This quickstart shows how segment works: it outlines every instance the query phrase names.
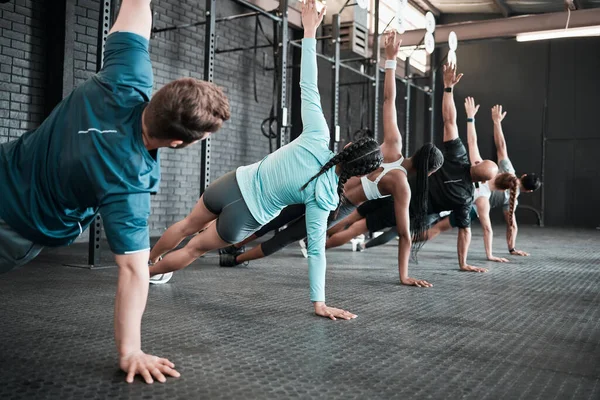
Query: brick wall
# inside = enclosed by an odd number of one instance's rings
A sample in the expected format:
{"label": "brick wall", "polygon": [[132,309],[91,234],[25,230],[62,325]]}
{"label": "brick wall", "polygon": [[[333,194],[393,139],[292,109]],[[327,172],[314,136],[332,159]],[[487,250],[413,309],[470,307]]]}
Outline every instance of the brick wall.
{"label": "brick wall", "polygon": [[[214,82],[223,88],[230,101],[232,117],[212,139],[211,178],[214,180],[239,166],[256,162],[269,153],[268,141],[260,133],[260,124],[269,114],[272,101],[272,72],[263,72],[263,53],[267,53],[267,65],[272,66],[271,49],[259,49],[258,56],[257,85],[259,104],[254,99],[254,85],[252,77],[252,66],[255,61],[253,51],[217,54]],[[161,192],[154,198],[150,225],[153,234],[159,234],[171,224],[186,216],[198,200],[200,183],[200,145],[181,150],[162,150],[162,177]],[[151,40],[151,56],[155,73],[155,90],[160,89],[164,84],[181,77],[203,78],[204,46],[204,26],[158,34]],[[182,1],[153,1],[156,27],[163,27],[204,20],[203,2],[188,0]],[[218,23],[217,28],[217,49],[251,46],[253,42],[254,17],[230,22]],[[218,1],[217,17],[244,13],[248,10],[229,1]],[[268,36],[272,33],[271,22],[263,17],[263,25]],[[265,38],[260,38],[260,43],[266,43]]]}
{"label": "brick wall", "polygon": [[100,2],[96,0],[77,0],[75,7],[75,17],[76,23],[74,27],[75,35],[73,69],[74,67],[74,85],[76,86],[82,83],[96,72],[98,31],[100,10]]}
{"label": "brick wall", "polygon": [[43,91],[45,79],[45,53],[43,23],[42,19],[46,2],[39,0],[35,1],[27,0],[4,4],[0,4],[0,143],[16,139],[23,133],[38,126],[44,116]]}

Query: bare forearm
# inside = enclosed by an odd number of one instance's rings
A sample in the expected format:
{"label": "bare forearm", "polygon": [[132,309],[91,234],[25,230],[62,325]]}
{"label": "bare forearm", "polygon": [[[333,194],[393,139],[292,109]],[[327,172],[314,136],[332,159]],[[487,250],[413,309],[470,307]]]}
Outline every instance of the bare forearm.
{"label": "bare forearm", "polygon": [[486,255],[489,258],[493,256],[493,232],[491,228],[491,227],[488,229],[484,228],[483,231],[484,244]]}
{"label": "bare forearm", "polygon": [[507,226],[507,230],[506,234],[507,238],[507,245],[509,250],[515,248],[516,246],[516,239],[518,231],[518,227],[517,227],[516,223],[514,223],[512,228],[509,226]]}
{"label": "bare forearm", "polygon": [[444,92],[443,96],[442,109],[443,118],[444,124],[456,124],[457,117],[457,113],[455,104],[453,96],[453,92]]}
{"label": "bare forearm", "polygon": [[393,69],[385,69],[384,92],[384,102],[390,102],[395,104],[396,96],[396,83],[395,79],[396,71]]}
{"label": "bare forearm", "polygon": [[405,281],[408,277],[408,269],[409,257],[411,249],[411,239],[410,235],[400,235],[399,239],[398,248],[398,264],[400,280]]}
{"label": "bare forearm", "polygon": [[470,228],[460,228],[459,230],[457,244],[457,249],[459,265],[460,268],[467,266],[467,260],[468,250],[470,245],[471,239],[471,232]]}
{"label": "bare forearm", "polygon": [[468,142],[469,158],[472,164],[476,161],[480,161],[481,159],[480,153],[478,147],[478,140],[474,121],[467,124],[467,138]]}
{"label": "bare forearm", "polygon": [[506,144],[505,139],[502,128],[502,123],[495,120],[494,125],[494,139],[495,145],[497,150],[505,150],[506,148]]}
{"label": "bare forearm", "polygon": [[148,294],[149,274],[148,269],[144,267],[132,268],[120,265],[117,291],[115,303],[114,325],[115,331],[115,340],[120,356],[124,356],[132,352],[141,350],[141,321],[145,308]]}

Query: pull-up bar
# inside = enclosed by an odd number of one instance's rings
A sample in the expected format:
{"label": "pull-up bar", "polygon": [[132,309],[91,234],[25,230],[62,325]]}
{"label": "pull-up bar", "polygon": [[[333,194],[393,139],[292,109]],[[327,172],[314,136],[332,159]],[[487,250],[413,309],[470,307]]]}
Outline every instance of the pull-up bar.
{"label": "pull-up bar", "polygon": [[[156,28],[151,31],[154,33],[160,33],[164,32],[190,28],[195,27],[206,25],[208,21],[204,20],[199,22],[177,25],[160,29]],[[264,15],[259,12],[252,12],[236,15],[218,18],[214,19],[216,23],[225,22],[251,17],[259,15]],[[279,17],[271,16],[277,18]]]}

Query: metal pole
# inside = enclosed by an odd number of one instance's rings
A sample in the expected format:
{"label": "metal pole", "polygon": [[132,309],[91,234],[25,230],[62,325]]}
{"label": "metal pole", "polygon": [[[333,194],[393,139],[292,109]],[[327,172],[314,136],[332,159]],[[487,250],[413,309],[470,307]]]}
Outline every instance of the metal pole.
{"label": "metal pole", "polygon": [[229,53],[233,52],[250,50],[269,47],[273,47],[272,46],[271,44],[264,44],[262,45],[246,47],[241,47],[226,49],[219,49],[215,50],[215,54]]}
{"label": "metal pole", "polygon": [[332,79],[331,83],[332,93],[332,110],[330,126],[330,133],[331,137],[330,142],[330,148],[337,153],[337,149],[340,138],[339,115],[340,68],[340,34],[341,16],[338,14],[334,14],[332,21],[332,40],[334,51],[334,61],[332,67]]}
{"label": "metal pole", "polygon": [[278,36],[279,40],[278,44],[278,65],[275,67],[278,68],[278,74],[280,78],[279,88],[279,92],[276,99],[277,105],[277,130],[278,134],[277,139],[277,149],[285,145],[288,120],[287,111],[288,113],[287,102],[287,70],[288,48],[289,37],[288,20],[288,0],[280,0],[279,9],[279,15],[281,19],[278,24],[279,30]]}
{"label": "metal pole", "polygon": [[[111,266],[104,267],[100,266],[101,258],[102,219],[98,213],[89,227],[88,254],[88,263],[83,265],[77,264],[64,264],[70,267],[92,269],[107,268]],[[113,5],[112,0],[103,0],[100,4],[100,10],[99,17],[96,65],[97,73],[102,69],[104,57],[105,45],[113,18]]]}
{"label": "metal pole", "polygon": [[[214,70],[216,39],[216,0],[206,0],[205,16],[206,14],[205,37],[204,66],[204,81],[213,82],[214,76]],[[210,169],[211,147],[211,139],[208,138],[202,141],[201,148],[201,159],[200,196],[210,184]]]}
{"label": "metal pole", "polygon": [[547,49],[546,80],[545,90],[546,94],[544,102],[542,128],[542,134],[541,175],[542,184],[541,191],[540,218],[540,227],[545,227],[545,202],[546,198],[545,181],[546,158],[547,148],[547,125],[548,117],[547,113],[548,109],[548,94],[550,83],[551,48],[551,41],[548,41]]}
{"label": "metal pole", "polygon": [[[247,1],[243,0],[232,0],[235,2],[255,11],[275,21],[280,22],[281,22],[283,18],[278,16],[276,16],[265,10]],[[281,14],[282,7],[282,3],[285,1],[287,7],[288,2],[288,0],[281,0],[280,2],[280,6],[279,10]],[[287,19],[287,13],[286,11],[286,18]],[[287,25],[287,21],[286,22],[286,27]]]}
{"label": "metal pole", "polygon": [[[334,62],[334,58],[332,57],[328,57],[322,54],[317,52],[316,55],[317,57],[332,63]],[[293,46],[301,49],[302,47],[301,43],[293,42],[288,43]],[[340,66],[343,66],[341,63]]]}
{"label": "metal pole", "polygon": [[[201,26],[206,24],[208,20],[203,20],[205,21],[201,21],[173,26],[157,29],[156,28],[151,31],[154,33],[159,33],[177,30]],[[262,14],[258,12],[252,12],[248,13],[230,16],[218,18],[214,21],[218,23],[230,21],[254,16]]]}
{"label": "metal pole", "polygon": [[358,75],[362,76],[372,81],[375,81],[376,78],[375,77],[364,73],[357,69],[346,64],[340,62],[339,65],[340,67],[348,70],[353,72]]}
{"label": "metal pole", "polygon": [[[409,139],[411,128],[411,97],[412,87],[410,84],[406,84],[405,109],[405,134],[404,132],[405,143],[403,153],[408,156],[409,154]],[[405,61],[405,74],[407,78],[407,82],[410,78],[410,57],[407,57]]]}
{"label": "metal pole", "polygon": [[379,69],[380,50],[379,41],[379,20],[380,4],[379,0],[375,0],[374,30],[373,47],[373,57],[372,61],[374,66],[373,70],[374,72],[374,85],[373,118],[373,122],[372,126],[374,138],[378,141],[378,129],[379,107],[379,84],[380,86]]}

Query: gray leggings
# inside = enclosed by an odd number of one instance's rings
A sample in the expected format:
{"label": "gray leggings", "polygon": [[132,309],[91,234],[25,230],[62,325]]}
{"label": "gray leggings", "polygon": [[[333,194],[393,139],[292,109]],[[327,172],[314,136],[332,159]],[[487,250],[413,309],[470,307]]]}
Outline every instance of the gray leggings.
{"label": "gray leggings", "polygon": [[[304,213],[304,205],[292,205],[283,210],[280,215],[263,227],[260,231],[256,232],[256,236],[261,236],[270,231],[288,224],[287,228],[277,233],[270,239],[262,243],[262,250],[265,256],[273,254],[290,244],[300,240],[306,238],[307,234],[306,223]],[[331,212],[328,221],[328,228],[334,225],[350,214],[356,207],[348,202],[346,202],[340,206],[337,217],[334,219],[334,212]]]}
{"label": "gray leggings", "polygon": [[40,253],[43,248],[43,246],[36,244],[21,236],[4,221],[0,218],[0,273],[4,273],[12,269],[25,264],[31,261]]}
{"label": "gray leggings", "polygon": [[217,222],[217,232],[221,239],[231,244],[239,243],[261,227],[255,219],[248,208],[239,188],[236,178],[236,172],[232,171],[223,176],[210,185],[203,194],[203,199],[205,207],[212,213],[218,215]]}

